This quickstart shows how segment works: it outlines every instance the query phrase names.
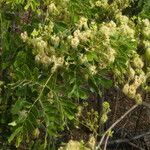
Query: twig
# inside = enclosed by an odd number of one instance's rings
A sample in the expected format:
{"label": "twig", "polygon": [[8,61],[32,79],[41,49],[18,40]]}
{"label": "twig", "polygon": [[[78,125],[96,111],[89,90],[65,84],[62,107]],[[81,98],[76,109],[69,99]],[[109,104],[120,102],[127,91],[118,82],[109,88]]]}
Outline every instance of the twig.
{"label": "twig", "polygon": [[117,89],[116,88],[117,92],[117,95],[115,99],[116,100],[115,103],[114,113],[112,121],[112,123],[115,122],[116,116],[118,105],[119,95],[120,91]]}
{"label": "twig", "polygon": [[105,141],[104,150],[106,150],[109,137],[109,136],[108,134]]}
{"label": "twig", "polygon": [[145,103],[143,100],[142,105],[150,109],[150,104],[146,102]]}
{"label": "twig", "polygon": [[150,135],[150,131],[147,132],[140,135],[135,136],[129,139],[125,138],[126,139],[121,139],[108,142],[109,145],[114,144],[124,143],[128,142],[139,139],[147,135]]}
{"label": "twig", "polygon": [[99,143],[98,142],[98,147],[97,145],[96,150],[100,149],[100,148],[105,137],[109,132],[109,131],[113,130],[111,129],[113,128],[121,121],[132,111],[137,107],[140,105],[135,104],[137,105],[135,105],[132,107],[125,113],[115,122],[111,125],[103,135]]}
{"label": "twig", "polygon": [[131,146],[136,148],[137,149],[142,150],[146,150],[142,148],[131,142],[128,142],[129,146],[130,144]]}

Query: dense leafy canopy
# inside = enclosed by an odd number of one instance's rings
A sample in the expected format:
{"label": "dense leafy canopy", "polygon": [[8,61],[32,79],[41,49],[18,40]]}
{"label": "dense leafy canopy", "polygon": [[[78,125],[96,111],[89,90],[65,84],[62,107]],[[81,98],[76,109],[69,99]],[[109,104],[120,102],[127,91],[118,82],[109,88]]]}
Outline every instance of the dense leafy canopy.
{"label": "dense leafy canopy", "polygon": [[[92,110],[89,115],[89,118],[96,118],[97,120],[92,121],[88,118],[82,122],[79,116],[81,107],[85,107],[85,103],[90,95],[103,96],[103,91],[111,87],[119,88],[123,88],[123,93],[131,99],[135,99],[138,104],[142,103],[142,95],[138,91],[139,87],[143,91],[149,92],[150,88],[148,84],[150,67],[150,9],[150,4],[149,0],[43,0],[0,0],[0,14],[1,36],[0,49],[1,65],[0,84],[1,90],[0,105],[0,130],[0,134],[4,134],[4,140],[10,143],[5,145],[14,145],[17,147],[24,145],[32,149],[46,149],[54,147],[63,130],[69,130],[77,124],[83,124],[92,132],[95,138],[99,135],[98,128],[108,120],[107,114],[111,111],[110,110],[108,101],[103,103],[100,116],[96,111]],[[95,99],[95,106],[97,104]],[[99,123],[99,117],[101,122]]]}

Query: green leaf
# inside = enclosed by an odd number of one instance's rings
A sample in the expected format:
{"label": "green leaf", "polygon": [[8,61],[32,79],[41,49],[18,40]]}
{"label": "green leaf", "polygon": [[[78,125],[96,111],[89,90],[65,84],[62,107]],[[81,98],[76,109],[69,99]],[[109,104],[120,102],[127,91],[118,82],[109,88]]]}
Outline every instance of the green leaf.
{"label": "green leaf", "polygon": [[14,114],[18,114],[20,110],[21,110],[24,105],[25,101],[21,99],[18,99],[12,109],[12,113]]}
{"label": "green leaf", "polygon": [[8,140],[9,144],[17,135],[18,137],[18,135],[23,129],[24,128],[20,127],[16,129],[11,135]]}
{"label": "green leaf", "polygon": [[98,60],[97,54],[94,52],[88,52],[86,55],[87,58],[89,62],[96,60]]}
{"label": "green leaf", "polygon": [[107,89],[109,89],[112,85],[112,80],[103,78],[100,78],[99,81],[101,85]]}
{"label": "green leaf", "polygon": [[64,109],[66,117],[70,120],[73,120],[74,119],[74,115],[75,115],[73,111],[69,108],[65,108],[65,111]]}
{"label": "green leaf", "polygon": [[16,145],[17,149],[20,145],[20,143],[21,143],[23,139],[23,135],[20,134],[16,139],[15,147]]}
{"label": "green leaf", "polygon": [[80,89],[78,93],[79,93],[79,98],[80,98],[84,100],[86,100],[88,97],[87,93],[81,89]]}

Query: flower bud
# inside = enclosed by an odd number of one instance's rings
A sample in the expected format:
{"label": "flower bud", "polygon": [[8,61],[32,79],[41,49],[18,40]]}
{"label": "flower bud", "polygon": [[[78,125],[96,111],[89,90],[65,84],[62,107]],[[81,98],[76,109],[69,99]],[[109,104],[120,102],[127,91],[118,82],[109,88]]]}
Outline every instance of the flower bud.
{"label": "flower bud", "polygon": [[144,64],[141,58],[137,56],[137,57],[134,58],[133,63],[135,67],[139,68],[143,68]]}
{"label": "flower bud", "polygon": [[73,37],[75,38],[72,38],[71,43],[72,48],[77,48],[79,44],[79,39],[77,37]]}
{"label": "flower bud", "polygon": [[27,42],[26,41],[28,37],[26,30],[24,33],[21,33],[21,37],[23,41],[23,42]]}
{"label": "flower bud", "polygon": [[104,123],[108,120],[108,117],[106,113],[104,113],[101,118],[101,122]]}
{"label": "flower bud", "polygon": [[127,84],[129,83],[125,84],[122,90],[122,91],[126,96],[128,94],[129,88],[129,84]]}
{"label": "flower bud", "polygon": [[127,96],[130,98],[134,98],[136,93],[136,87],[134,85],[130,85],[129,88]]}
{"label": "flower bud", "polygon": [[142,105],[142,98],[141,93],[140,95],[139,93],[135,95],[135,99],[136,103],[140,105],[141,103]]}
{"label": "flower bud", "polygon": [[131,66],[129,69],[129,78],[132,80],[134,78],[135,74],[135,72],[133,68]]}

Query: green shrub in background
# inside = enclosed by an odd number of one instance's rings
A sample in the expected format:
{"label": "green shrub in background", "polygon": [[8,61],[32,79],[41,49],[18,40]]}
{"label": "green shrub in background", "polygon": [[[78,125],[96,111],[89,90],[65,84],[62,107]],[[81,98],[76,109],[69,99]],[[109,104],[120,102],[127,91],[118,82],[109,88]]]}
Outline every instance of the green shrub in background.
{"label": "green shrub in background", "polygon": [[[0,102],[2,107],[0,122],[7,127],[10,132],[7,132],[6,137],[10,143],[15,140],[15,147],[21,147],[23,144],[32,149],[39,147],[39,149],[47,149],[52,147],[60,136],[60,132],[78,122],[78,108],[82,102],[85,102],[91,94],[99,96],[103,96],[103,89],[107,89],[112,86],[122,88],[123,93],[140,104],[142,101],[142,95],[136,90],[141,87],[147,92],[149,91],[149,85],[147,84],[149,79],[150,39],[149,5],[148,0],[143,1],[123,0],[115,0],[111,1],[105,0],[35,0],[3,0],[0,2],[1,36],[1,77],[1,97]],[[107,115],[110,110],[109,105],[106,101],[101,112],[101,123],[85,120],[84,124],[92,131],[95,138],[99,135],[98,127],[107,121]],[[135,3],[139,3],[136,9],[137,13],[132,12]],[[97,126],[97,131],[92,130]],[[96,113],[91,111],[92,114]]]}

